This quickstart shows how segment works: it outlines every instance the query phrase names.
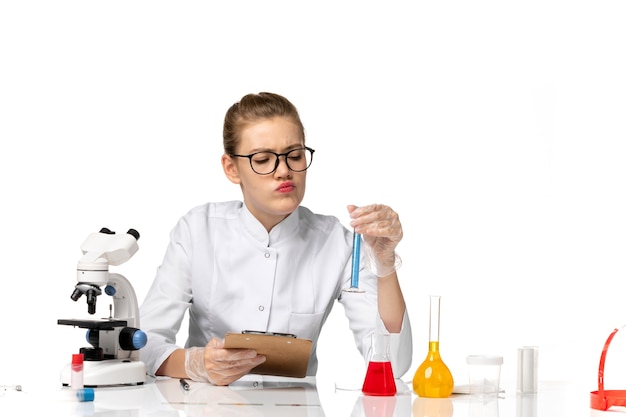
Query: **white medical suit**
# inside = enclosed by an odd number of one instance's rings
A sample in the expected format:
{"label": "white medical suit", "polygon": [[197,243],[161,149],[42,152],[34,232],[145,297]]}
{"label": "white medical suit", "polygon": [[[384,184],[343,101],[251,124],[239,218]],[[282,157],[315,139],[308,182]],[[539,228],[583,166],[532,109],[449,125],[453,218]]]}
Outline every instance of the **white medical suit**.
{"label": "white medical suit", "polygon": [[[148,374],[154,375],[166,358],[176,349],[175,338],[185,314],[189,309],[189,331],[185,347],[205,346],[212,337],[224,338],[225,333],[247,330],[289,333],[314,341],[306,375],[315,375],[317,370],[316,344],[322,327],[337,299],[343,306],[358,349],[367,359],[371,334],[376,331],[387,333],[377,311],[377,277],[361,267],[359,285],[366,293],[346,293],[341,290],[350,286],[351,269],[352,233],[334,217],[315,214],[301,206],[268,233],[261,223],[250,213],[242,202],[232,201],[199,205],[182,217],[171,232],[170,242],[161,265],[140,309],[140,327],[147,335],[147,344],[140,352],[142,361],[146,362]],[[395,375],[400,378],[411,365],[412,341],[410,322],[405,312],[401,333],[391,335],[391,360]]]}

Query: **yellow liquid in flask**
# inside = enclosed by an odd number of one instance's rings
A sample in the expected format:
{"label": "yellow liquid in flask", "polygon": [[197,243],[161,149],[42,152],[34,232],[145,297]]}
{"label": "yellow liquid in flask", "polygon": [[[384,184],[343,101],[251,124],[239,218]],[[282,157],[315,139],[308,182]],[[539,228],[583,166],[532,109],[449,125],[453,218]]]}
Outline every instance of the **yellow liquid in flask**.
{"label": "yellow liquid in flask", "polygon": [[415,373],[413,380],[413,389],[416,394],[421,397],[434,398],[448,398],[452,393],[454,385],[454,380],[450,371],[441,358],[439,350],[439,341],[431,341],[429,344],[429,351],[427,356],[423,363],[419,366]]}

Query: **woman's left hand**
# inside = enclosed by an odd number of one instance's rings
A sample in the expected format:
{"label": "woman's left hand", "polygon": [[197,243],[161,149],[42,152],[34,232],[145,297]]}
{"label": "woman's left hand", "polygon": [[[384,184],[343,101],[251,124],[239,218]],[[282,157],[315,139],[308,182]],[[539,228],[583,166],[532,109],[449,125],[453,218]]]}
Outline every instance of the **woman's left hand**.
{"label": "woman's left hand", "polygon": [[354,205],[349,205],[348,209],[351,218],[350,225],[354,228],[355,232],[361,234],[365,242],[371,249],[376,259],[377,268],[393,268],[396,261],[395,248],[401,240],[403,236],[403,230],[397,213],[389,207],[381,204],[375,204],[358,207]]}

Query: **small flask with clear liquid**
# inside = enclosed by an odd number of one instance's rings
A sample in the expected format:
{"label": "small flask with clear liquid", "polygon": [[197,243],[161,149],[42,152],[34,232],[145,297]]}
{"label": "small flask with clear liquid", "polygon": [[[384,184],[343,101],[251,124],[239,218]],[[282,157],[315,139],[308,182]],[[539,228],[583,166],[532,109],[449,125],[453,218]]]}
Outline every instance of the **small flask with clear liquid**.
{"label": "small flask with clear liquid", "polygon": [[454,385],[454,379],[449,369],[443,361],[439,352],[440,300],[441,296],[430,296],[429,350],[426,358],[416,371],[412,382],[414,393],[420,397],[437,398],[446,398],[451,396]]}
{"label": "small flask with clear liquid", "polygon": [[362,389],[363,395],[378,396],[391,396],[395,395],[397,391],[390,358],[390,336],[387,334],[378,334],[374,333],[372,337],[371,353],[365,378]]}

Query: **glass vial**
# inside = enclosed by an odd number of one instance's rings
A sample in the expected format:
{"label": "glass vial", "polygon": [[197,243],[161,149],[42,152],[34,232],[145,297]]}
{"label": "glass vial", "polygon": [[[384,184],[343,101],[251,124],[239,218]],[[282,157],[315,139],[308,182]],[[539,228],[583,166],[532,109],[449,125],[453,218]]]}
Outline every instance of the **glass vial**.
{"label": "glass vial", "polygon": [[392,396],[396,394],[396,387],[390,357],[390,336],[387,334],[375,334],[371,336],[372,340],[370,357],[366,374],[362,389],[363,394],[373,396]]}
{"label": "glass vial", "polygon": [[429,346],[428,353],[426,358],[416,371],[412,383],[414,392],[420,397],[437,398],[446,398],[451,395],[454,385],[454,381],[451,372],[441,358],[439,348],[440,307],[440,296],[430,296],[430,314],[429,337]]}
{"label": "glass vial", "polygon": [[83,379],[84,361],[84,355],[81,353],[72,355],[71,370],[71,378],[70,385],[73,390],[78,390],[84,387]]}

